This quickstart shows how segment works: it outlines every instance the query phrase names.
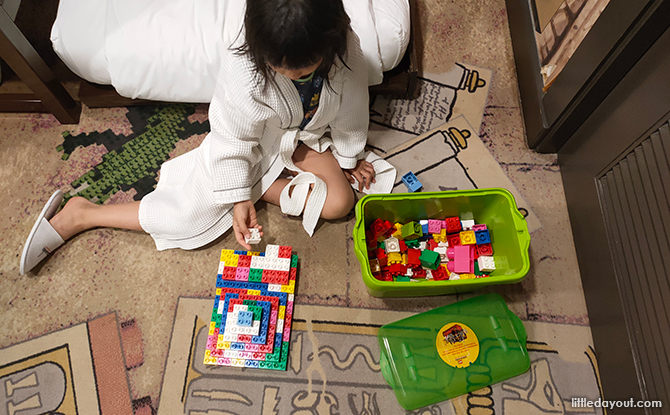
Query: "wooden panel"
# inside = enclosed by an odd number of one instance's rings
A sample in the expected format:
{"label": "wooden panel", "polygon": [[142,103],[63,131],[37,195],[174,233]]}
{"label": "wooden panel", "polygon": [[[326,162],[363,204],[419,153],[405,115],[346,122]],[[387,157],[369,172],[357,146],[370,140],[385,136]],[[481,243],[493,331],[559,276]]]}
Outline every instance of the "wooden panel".
{"label": "wooden panel", "polygon": [[[651,146],[652,138],[648,138],[599,179],[601,191],[601,203],[605,212],[609,243],[614,260],[616,276],[624,309],[629,338],[634,357],[640,366],[640,376],[646,387],[647,399],[668,401],[670,385],[670,289],[670,226],[665,226],[660,219],[662,212],[668,209],[666,194],[663,188],[651,185],[651,176],[658,176],[660,171],[654,155],[648,161],[643,148]],[[670,165],[662,151],[663,165],[661,169],[667,170]],[[661,141],[658,130],[653,135],[657,141]],[[660,144],[670,147],[670,141]]]}
{"label": "wooden panel", "polygon": [[[81,110],[81,104],[75,102],[15,24],[5,10],[0,7],[0,56],[25,83],[46,108],[63,124],[78,123]],[[9,108],[13,112],[20,112],[23,108],[22,103],[18,102],[16,108]],[[6,99],[4,105],[12,105]]]}
{"label": "wooden panel", "polygon": [[[666,30],[561,149],[558,155],[594,342],[601,375],[604,399],[653,398],[668,390],[666,353],[668,335],[657,328],[667,323],[668,315],[661,312],[669,298],[662,279],[668,277],[668,224],[670,220],[670,153],[661,137],[670,134],[663,125],[670,117],[670,30]],[[648,410],[648,414],[668,413],[667,399],[662,410]],[[617,410],[616,413],[639,414],[639,410]],[[623,271],[629,273],[630,279],[620,279]],[[645,358],[640,357],[641,352],[648,353]]]}

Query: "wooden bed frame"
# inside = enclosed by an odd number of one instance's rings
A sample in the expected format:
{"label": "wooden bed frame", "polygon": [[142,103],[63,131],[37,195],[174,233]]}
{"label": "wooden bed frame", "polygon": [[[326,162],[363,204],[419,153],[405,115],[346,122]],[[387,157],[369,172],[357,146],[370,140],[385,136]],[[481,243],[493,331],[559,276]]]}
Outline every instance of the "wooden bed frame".
{"label": "wooden bed frame", "polygon": [[[0,56],[31,90],[34,94],[0,94],[0,112],[51,112],[61,124],[78,124],[82,103],[90,108],[118,107],[136,105],[154,105],[162,102],[147,100],[131,99],[120,96],[112,86],[94,84],[81,79],[77,101],[73,99],[33,47],[14,23],[15,13],[13,17],[3,7],[9,2],[18,2],[16,0],[0,0]],[[417,30],[418,26],[415,22],[416,10],[415,0],[409,0],[411,21],[410,41],[404,56],[399,65],[391,71],[384,72],[383,80],[381,84],[370,87],[370,95],[390,95],[410,99],[414,96],[418,73],[418,63],[416,52]]]}

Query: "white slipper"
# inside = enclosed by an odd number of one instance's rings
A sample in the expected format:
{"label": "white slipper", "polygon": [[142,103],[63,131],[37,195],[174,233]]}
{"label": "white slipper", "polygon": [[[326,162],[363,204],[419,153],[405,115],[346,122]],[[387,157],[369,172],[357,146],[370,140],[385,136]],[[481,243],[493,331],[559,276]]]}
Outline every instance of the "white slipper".
{"label": "white slipper", "polygon": [[57,189],[52,195],[44,207],[37,219],[26,241],[23,251],[20,264],[20,273],[22,275],[31,270],[57,248],[62,245],[64,241],[47,220],[52,218],[58,210],[63,199],[63,192]]}

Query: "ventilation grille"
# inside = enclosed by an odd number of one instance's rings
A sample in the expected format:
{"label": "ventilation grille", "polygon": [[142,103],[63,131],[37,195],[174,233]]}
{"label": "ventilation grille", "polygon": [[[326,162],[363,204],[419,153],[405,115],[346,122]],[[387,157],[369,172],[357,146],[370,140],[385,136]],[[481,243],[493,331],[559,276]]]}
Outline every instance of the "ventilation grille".
{"label": "ventilation grille", "polygon": [[[609,243],[622,302],[626,316],[629,340],[632,347],[641,384],[646,388],[646,399],[661,400],[665,406],[669,404],[670,378],[670,128],[668,122],[647,138],[609,171],[599,178],[601,204],[605,215]],[[622,333],[621,347],[627,347]]]}

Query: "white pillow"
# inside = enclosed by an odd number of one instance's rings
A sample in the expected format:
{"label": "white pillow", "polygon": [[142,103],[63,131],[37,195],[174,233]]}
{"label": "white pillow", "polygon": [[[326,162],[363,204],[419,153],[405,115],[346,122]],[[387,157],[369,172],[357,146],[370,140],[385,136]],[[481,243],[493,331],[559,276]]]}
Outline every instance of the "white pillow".
{"label": "white pillow", "polygon": [[221,50],[228,47],[237,36],[242,26],[245,2],[237,0],[108,0],[106,37],[105,46],[109,72],[112,77],[112,84],[122,96],[169,101],[207,102],[211,100],[220,66]]}
{"label": "white pillow", "polygon": [[381,83],[383,79],[382,70],[382,62],[379,49],[378,37],[373,17],[371,0],[343,0],[345,10],[350,17],[352,30],[359,36],[362,50],[368,65],[368,85],[376,85]]}
{"label": "white pillow", "polygon": [[105,48],[107,0],[63,0],[59,2],[57,16],[50,37],[54,49],[59,56],[75,74],[91,82],[107,85],[111,84],[111,77],[107,69],[108,64],[105,54]]}
{"label": "white pillow", "polygon": [[[113,85],[121,96],[163,101],[188,102],[210,102],[218,73],[222,48],[227,48],[238,36],[243,20],[245,0],[60,0],[57,18],[52,29],[51,37],[54,49],[64,62],[79,76],[94,83]],[[409,0],[344,0],[345,7],[352,20],[352,27],[361,40],[361,45],[368,64],[369,85],[379,84],[383,78],[382,71],[393,68],[402,58],[409,39]]]}
{"label": "white pillow", "polygon": [[382,63],[382,70],[387,71],[393,69],[399,64],[403,57],[410,40],[411,28],[410,8],[408,0],[371,0],[373,9],[375,27],[378,34],[379,47]]}

